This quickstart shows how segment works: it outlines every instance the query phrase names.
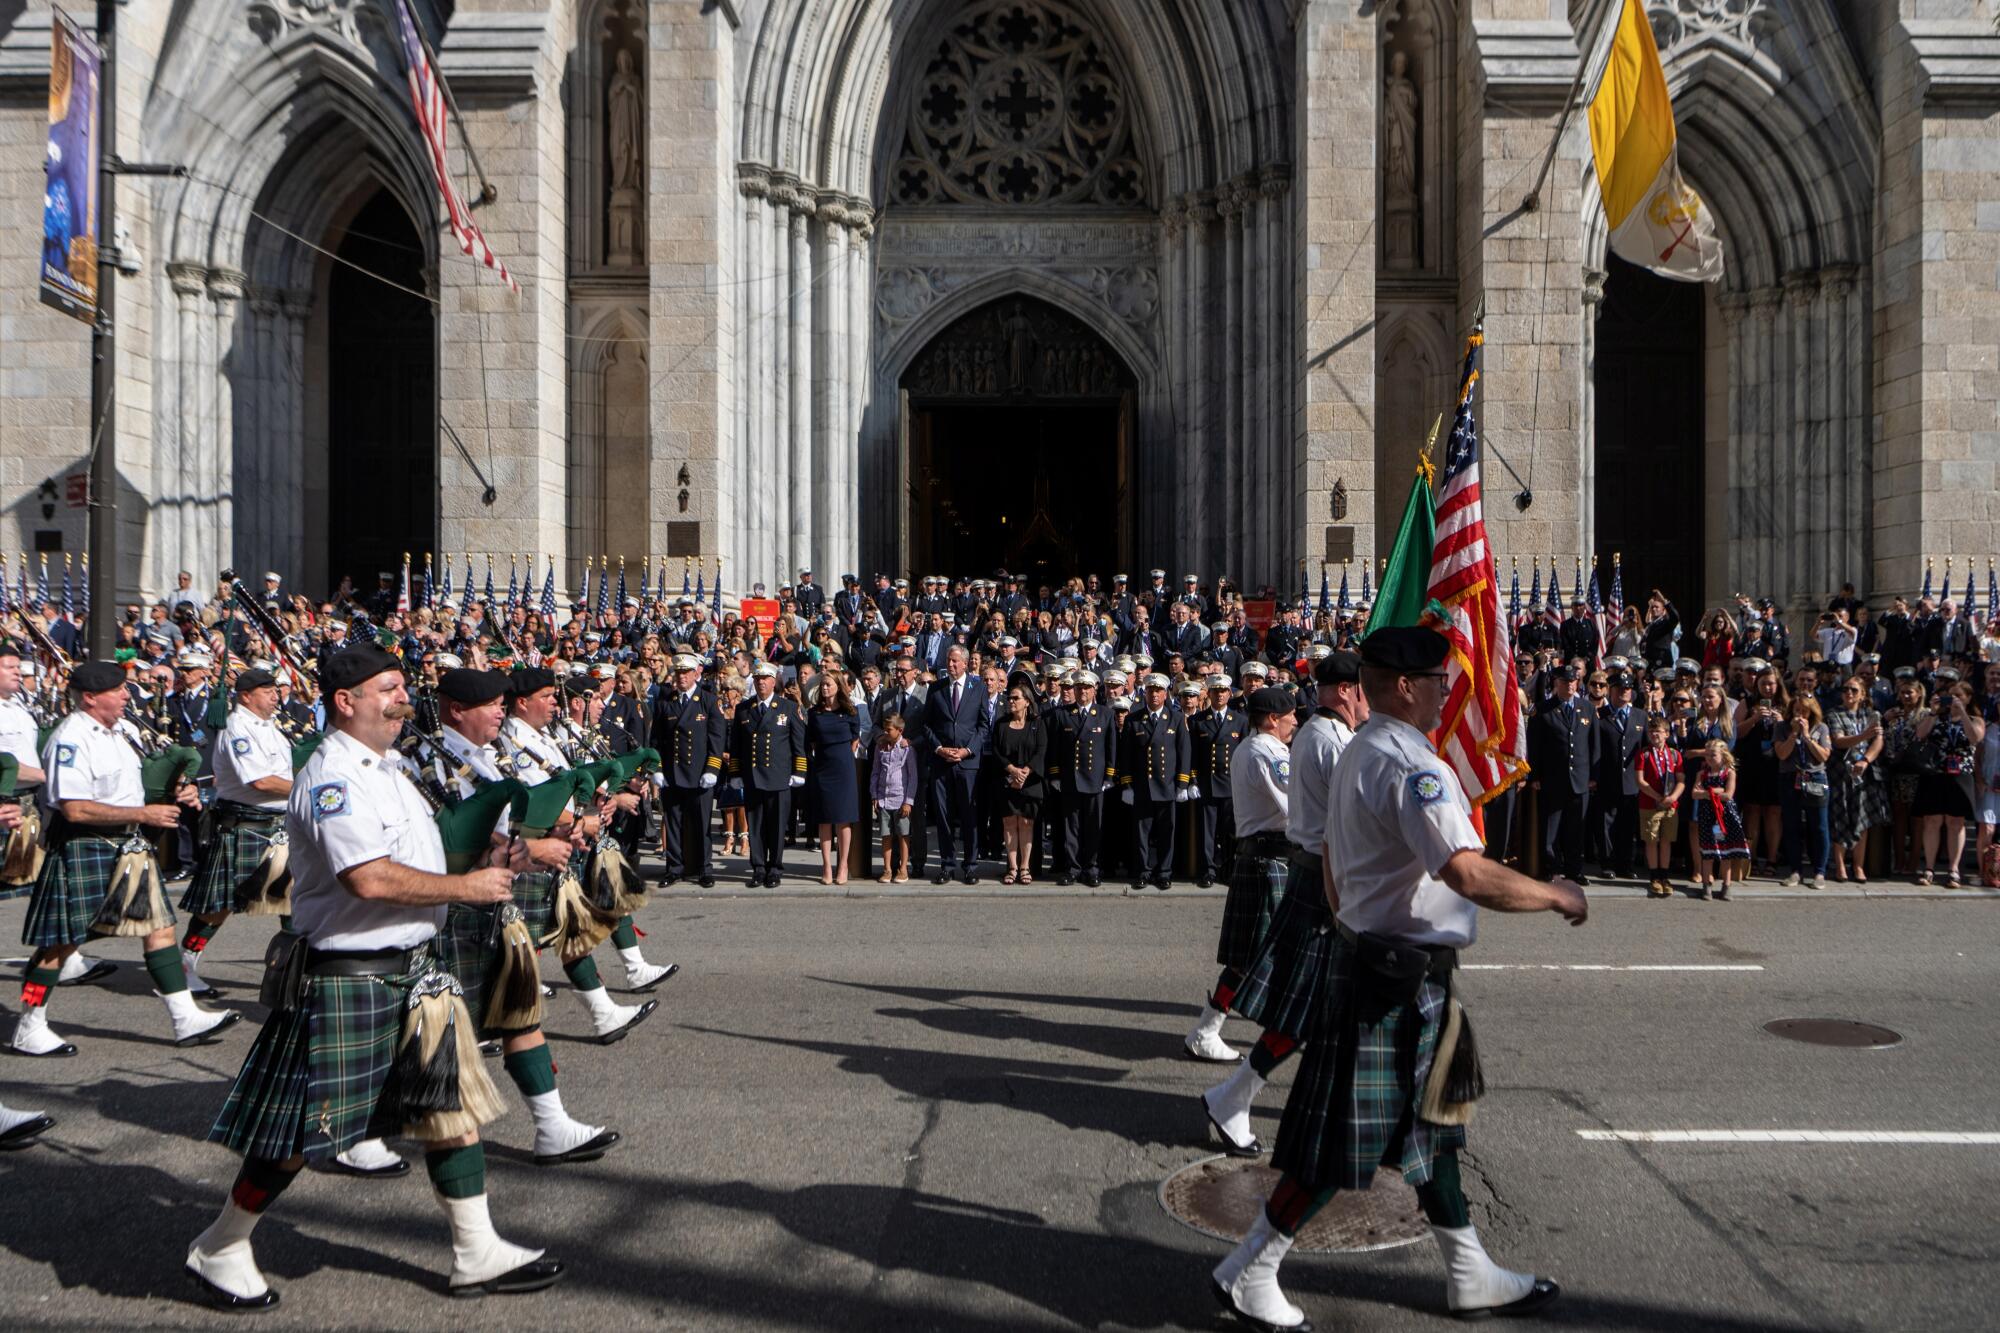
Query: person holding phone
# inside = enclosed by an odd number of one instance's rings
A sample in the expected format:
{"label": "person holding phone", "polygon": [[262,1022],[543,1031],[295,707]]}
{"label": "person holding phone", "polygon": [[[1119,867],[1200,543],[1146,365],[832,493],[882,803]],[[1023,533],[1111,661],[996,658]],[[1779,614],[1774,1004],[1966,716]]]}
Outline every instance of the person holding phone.
{"label": "person holding phone", "polygon": [[1942,842],[1947,887],[1963,887],[1959,868],[1966,837],[1966,822],[1973,812],[1972,794],[1977,752],[1985,737],[1986,723],[1970,707],[1972,688],[1947,669],[1937,673],[1938,688],[1930,713],[1915,724],[1921,766],[1913,810],[1918,826],[1918,885],[1933,883],[1933,867]]}

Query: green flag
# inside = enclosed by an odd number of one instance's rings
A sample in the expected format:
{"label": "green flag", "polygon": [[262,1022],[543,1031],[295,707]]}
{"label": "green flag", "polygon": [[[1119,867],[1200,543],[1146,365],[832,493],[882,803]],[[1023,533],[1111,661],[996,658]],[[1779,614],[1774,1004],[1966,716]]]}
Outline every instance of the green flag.
{"label": "green flag", "polygon": [[1435,538],[1435,512],[1430,486],[1422,469],[1414,476],[1411,491],[1377,591],[1377,598],[1368,620],[1369,630],[1385,626],[1416,626],[1429,600],[1428,589]]}

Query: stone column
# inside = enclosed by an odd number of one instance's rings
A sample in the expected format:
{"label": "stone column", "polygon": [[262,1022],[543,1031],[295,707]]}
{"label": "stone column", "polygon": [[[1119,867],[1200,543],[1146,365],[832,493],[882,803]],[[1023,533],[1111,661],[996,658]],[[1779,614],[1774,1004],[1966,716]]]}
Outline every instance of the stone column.
{"label": "stone column", "polygon": [[[1244,266],[1242,204],[1231,182],[1224,182],[1215,193],[1215,208],[1223,233],[1223,263],[1221,328],[1223,339],[1218,360],[1219,394],[1216,447],[1211,450],[1214,492],[1221,500],[1218,529],[1219,543],[1210,563],[1233,563],[1244,539],[1244,439],[1241,428]],[[1169,581],[1177,581],[1181,571],[1168,568]]]}
{"label": "stone column", "polygon": [[[1287,536],[1296,520],[1286,460],[1291,452],[1289,322],[1284,319],[1278,300],[1263,301],[1257,339],[1260,350],[1257,401],[1259,405],[1259,441],[1263,452],[1260,473],[1258,543],[1249,566],[1230,570],[1241,587],[1254,588],[1259,581],[1274,580],[1285,570],[1288,561]],[[1260,251],[1267,274],[1259,289],[1274,293],[1288,291],[1289,237],[1287,196],[1290,190],[1290,170],[1283,166],[1265,166],[1257,179]]]}
{"label": "stone column", "polygon": [[771,354],[769,379],[748,386],[749,392],[765,394],[771,401],[772,430],[763,485],[770,491],[771,505],[765,559],[761,567],[745,571],[744,586],[760,580],[767,582],[767,591],[774,594],[779,583],[789,577],[779,572],[791,561],[792,505],[793,491],[790,473],[793,403],[790,392],[792,345],[790,327],[793,303],[790,294],[798,279],[792,269],[790,226],[792,200],[796,198],[796,179],[787,173],[773,172],[768,225],[770,281],[750,318],[762,319],[768,325]]}
{"label": "stone column", "polygon": [[1836,586],[1851,579],[1859,588],[1867,576],[1872,559],[1873,535],[1868,499],[1867,420],[1865,402],[1866,370],[1858,354],[1866,345],[1866,332],[1859,307],[1858,265],[1829,265],[1821,274],[1829,354],[1828,381],[1830,391],[1827,450],[1834,462],[1829,512],[1833,556],[1830,581]]}
{"label": "stone column", "polygon": [[[768,558],[762,546],[770,527],[770,494],[765,482],[769,470],[765,458],[770,429],[769,395],[752,391],[746,395],[737,434],[735,469],[737,479],[734,521],[729,525],[734,537],[727,551],[732,573],[762,568]],[[742,163],[737,166],[739,192],[743,196],[742,231],[743,285],[735,300],[741,312],[737,321],[742,350],[739,360],[746,385],[760,384],[769,356],[769,321],[763,317],[768,229],[765,213],[769,192],[769,170],[757,164]]]}
{"label": "stone column", "polygon": [[820,466],[815,474],[813,516],[819,546],[811,561],[817,583],[838,590],[840,573],[845,569],[845,531],[853,510],[841,438],[847,428],[845,351],[849,269],[845,239],[847,212],[843,197],[828,194],[819,201],[814,267],[814,450]]}
{"label": "stone column", "polygon": [[277,413],[281,435],[274,451],[281,464],[277,472],[283,487],[270,509],[277,522],[272,549],[279,552],[306,549],[307,478],[305,464],[305,405],[304,382],[306,321],[311,309],[310,297],[302,293],[286,293],[280,298],[281,320],[279,325],[286,355],[280,373],[283,384]]}
{"label": "stone column", "polygon": [[[1169,456],[1175,473],[1186,474],[1188,405],[1191,383],[1188,371],[1188,344],[1192,323],[1187,314],[1188,283],[1185,272],[1185,252],[1182,242],[1186,226],[1186,206],[1178,199],[1169,198],[1161,211],[1161,280],[1163,300],[1163,332],[1170,401],[1175,436]],[[1191,487],[1174,488],[1173,530],[1191,534],[1197,530],[1192,514],[1196,503]]]}
{"label": "stone column", "polygon": [[872,592],[871,570],[860,567],[862,527],[858,505],[861,494],[880,497],[892,515],[908,502],[895,486],[893,470],[885,480],[865,475],[862,444],[872,393],[871,335],[874,326],[871,294],[874,287],[869,247],[874,233],[872,208],[865,199],[850,198],[846,251],[850,269],[848,335],[845,349],[849,412],[840,446],[848,461],[851,490],[841,503],[849,508],[847,558],[855,562],[854,572]]}
{"label": "stone column", "polygon": [[[1208,420],[1216,365],[1210,302],[1210,228],[1215,218],[1212,196],[1199,190],[1186,196],[1186,219],[1188,291],[1186,301],[1187,318],[1191,325],[1188,341],[1188,415],[1185,428],[1191,465],[1183,475],[1192,478],[1210,478]],[[1200,552],[1206,564],[1221,560],[1225,541],[1223,495],[1212,483],[1190,488],[1200,492],[1193,505],[1197,526],[1189,549]],[[1148,552],[1133,552],[1134,557],[1144,563],[1151,561]],[[1136,568],[1130,572],[1136,587],[1144,572]]]}
{"label": "stone column", "polygon": [[1597,552],[1594,497],[1597,471],[1595,461],[1595,393],[1591,390],[1595,364],[1595,327],[1603,306],[1604,286],[1609,274],[1603,270],[1584,268],[1582,272],[1582,316],[1579,397],[1583,408],[1580,428],[1585,464],[1580,483],[1581,529],[1584,536],[1583,549]]}
{"label": "stone column", "polygon": [[1753,484],[1747,518],[1749,522],[1749,548],[1755,553],[1749,574],[1760,587],[1737,589],[1755,596],[1762,595],[1759,589],[1774,587],[1780,571],[1777,543],[1773,536],[1778,518],[1776,490],[1781,471],[1778,464],[1775,405],[1777,385],[1775,370],[1781,363],[1776,342],[1780,290],[1774,287],[1752,292],[1750,302],[1754,362],[1751,380],[1754,433],[1749,473]]}
{"label": "stone column", "polygon": [[161,570],[199,569],[200,533],[195,512],[200,473],[200,438],[208,428],[202,412],[203,366],[203,326],[201,304],[207,277],[205,266],[194,263],[170,263],[166,272],[176,298],[176,435],[173,463],[161,470],[159,497],[162,538]]}
{"label": "stone column", "polygon": [[790,341],[790,414],[788,488],[790,492],[789,555],[774,575],[780,583],[791,581],[799,565],[811,563],[815,537],[813,424],[815,411],[812,399],[814,278],[810,226],[816,204],[811,187],[796,185],[788,221],[791,259],[786,295]]}
{"label": "stone column", "polygon": [[1296,8],[1295,144],[1298,149],[1294,222],[1296,348],[1290,362],[1297,379],[1294,469],[1289,480],[1298,508],[1283,569],[1268,572],[1281,587],[1287,587],[1301,560],[1316,566],[1326,543],[1321,519],[1335,479],[1345,480],[1359,553],[1374,547],[1375,241],[1377,94],[1377,20],[1373,6],[1360,7],[1347,0],[1309,0]]}
{"label": "stone column", "polygon": [[204,481],[213,499],[211,513],[212,528],[206,550],[211,571],[237,564],[239,551],[247,553],[248,548],[237,540],[235,525],[235,454],[234,397],[228,373],[229,363],[236,358],[235,329],[240,314],[246,275],[233,269],[217,269],[208,274],[208,292],[214,306],[212,337],[215,354],[213,366],[214,419],[208,475]]}
{"label": "stone column", "polygon": [[1741,293],[1724,293],[1716,303],[1725,329],[1729,362],[1728,441],[1726,452],[1726,499],[1721,530],[1711,538],[1719,538],[1725,561],[1724,596],[1748,588],[1745,536],[1747,529],[1743,471],[1749,447],[1745,406],[1750,359],[1744,334],[1744,317],[1748,301]]}

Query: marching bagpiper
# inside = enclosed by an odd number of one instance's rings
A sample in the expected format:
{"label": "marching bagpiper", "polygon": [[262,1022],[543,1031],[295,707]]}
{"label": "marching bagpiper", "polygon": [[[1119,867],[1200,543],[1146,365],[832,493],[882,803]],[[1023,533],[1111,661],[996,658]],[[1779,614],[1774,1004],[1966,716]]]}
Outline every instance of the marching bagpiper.
{"label": "marching bagpiper", "polygon": [[127,699],[122,668],[108,661],[78,664],[69,678],[77,707],[54,729],[41,760],[46,779],[42,795],[49,847],[23,926],[23,941],[33,949],[22,987],[23,1010],[13,1032],[12,1049],[33,1056],[74,1056],[77,1048],[50,1031],[45,1011],[65,958],[92,936],[143,937],[145,964],[170,1018],[176,1045],[211,1043],[242,1015],[201,1010],[194,1002],[174,936],[175,915],[163,896],[155,847],[139,830],[178,828],[181,808],[196,803],[195,788],[168,776],[170,800],[149,800],[142,766],[142,757],[139,739],[120,719]]}

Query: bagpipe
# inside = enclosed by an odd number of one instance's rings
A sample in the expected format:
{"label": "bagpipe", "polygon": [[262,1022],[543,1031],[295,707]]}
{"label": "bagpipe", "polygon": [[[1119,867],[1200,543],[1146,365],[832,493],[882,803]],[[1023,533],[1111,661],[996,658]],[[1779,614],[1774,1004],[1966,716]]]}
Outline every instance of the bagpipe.
{"label": "bagpipe", "polygon": [[19,762],[12,754],[0,753],[0,804],[15,803],[21,810],[21,822],[10,832],[6,846],[4,864],[0,864],[0,886],[17,888],[33,884],[38,877],[44,859],[39,812],[33,800],[22,800],[17,793]]}
{"label": "bagpipe", "polygon": [[[281,817],[267,839],[263,855],[250,873],[239,879],[234,892],[233,911],[247,915],[285,915],[291,913],[291,892],[293,880],[289,867],[289,837]],[[313,733],[293,741],[291,748],[291,767],[294,774],[299,773],[324,740],[324,733]]]}
{"label": "bagpipe", "polygon": [[[89,929],[92,934],[119,937],[141,937],[171,925],[173,919],[165,901],[161,861],[166,837],[178,837],[178,826],[153,831],[137,825],[122,840],[103,902]],[[180,790],[201,764],[201,754],[192,747],[160,742],[156,733],[144,743],[129,732],[119,732],[139,754],[144,801],[148,805],[175,805]]]}
{"label": "bagpipe", "polygon": [[316,667],[300,653],[275,617],[249,594],[240,580],[231,580],[231,597],[256,627],[275,658],[291,677],[295,688],[303,689],[307,681],[317,684]]}

